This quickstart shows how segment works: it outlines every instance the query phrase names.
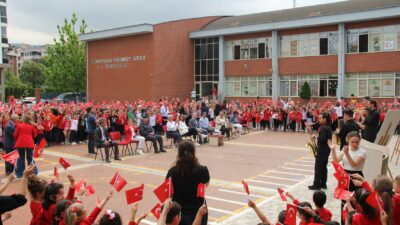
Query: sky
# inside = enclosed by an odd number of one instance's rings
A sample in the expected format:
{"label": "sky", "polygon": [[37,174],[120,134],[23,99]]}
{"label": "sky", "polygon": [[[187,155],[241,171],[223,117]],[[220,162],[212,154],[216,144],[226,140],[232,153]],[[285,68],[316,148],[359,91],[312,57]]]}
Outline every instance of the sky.
{"label": "sky", "polygon": [[[7,32],[9,43],[44,44],[52,44],[54,38],[58,36],[57,25],[63,25],[65,18],[70,18],[74,12],[81,19],[85,19],[88,26],[88,31],[95,31],[144,23],[149,23],[153,24],[173,20],[206,16],[239,15],[283,9],[289,8],[293,8],[293,0],[7,0],[7,6],[8,28]],[[335,2],[343,0],[296,0],[297,7]]]}

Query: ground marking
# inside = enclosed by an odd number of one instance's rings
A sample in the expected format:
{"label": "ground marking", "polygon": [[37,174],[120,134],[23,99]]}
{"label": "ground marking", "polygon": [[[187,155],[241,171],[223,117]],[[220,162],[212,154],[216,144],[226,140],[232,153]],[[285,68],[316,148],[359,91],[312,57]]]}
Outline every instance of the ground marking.
{"label": "ground marking", "polygon": [[242,206],[246,204],[246,203],[241,202],[237,201],[229,200],[220,198],[207,195],[206,198],[206,199],[210,199],[224,202],[234,204],[240,205]]}
{"label": "ground marking", "polygon": [[278,173],[290,175],[302,176],[305,177],[309,175],[307,175],[296,173],[288,172],[278,171],[272,170],[268,172],[273,173]]}
{"label": "ground marking", "polygon": [[211,211],[220,212],[226,214],[232,214],[233,216],[234,213],[230,211],[225,210],[211,207],[207,206],[207,209]]}
{"label": "ground marking", "polygon": [[269,184],[273,185],[280,186],[288,187],[289,185],[282,184],[274,182],[270,182],[257,180],[246,180],[249,182],[254,182],[258,183]]}
{"label": "ground marking", "polygon": [[280,167],[283,169],[294,170],[308,172],[314,172],[314,170],[299,169],[298,168],[286,167]]}
{"label": "ground marking", "polygon": [[290,163],[283,163],[286,165],[302,166],[307,167],[314,167],[314,165],[306,165],[302,164]]}
{"label": "ground marking", "polygon": [[[247,193],[234,191],[223,189],[218,189],[218,191],[229,193],[237,194],[247,196]],[[262,198],[266,198],[266,196],[257,195],[253,194],[250,194],[250,197]]]}
{"label": "ground marking", "polygon": [[302,181],[302,179],[295,179],[282,177],[278,177],[266,175],[258,175],[261,177],[276,179],[283,180],[293,181],[298,182]]}
{"label": "ground marking", "polygon": [[300,151],[304,151],[304,148],[295,147],[287,146],[277,145],[273,145],[255,144],[250,144],[235,142],[226,142],[227,145],[235,145],[244,146],[257,147],[264,148],[269,149],[267,148],[280,149],[289,150]]}

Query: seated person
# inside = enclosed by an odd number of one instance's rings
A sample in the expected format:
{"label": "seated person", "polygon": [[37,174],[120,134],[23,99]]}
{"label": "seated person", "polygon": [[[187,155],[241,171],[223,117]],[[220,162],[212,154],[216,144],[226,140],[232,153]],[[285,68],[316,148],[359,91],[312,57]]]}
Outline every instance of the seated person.
{"label": "seated person", "polygon": [[166,135],[167,138],[173,138],[174,140],[175,147],[181,142],[182,138],[181,134],[179,132],[178,128],[179,124],[173,120],[174,118],[173,114],[168,116],[168,121],[166,125],[167,130]]}
{"label": "seated person", "polygon": [[145,138],[135,133],[135,129],[133,121],[130,117],[128,120],[128,125],[125,126],[125,136],[126,136],[132,141],[137,141],[138,143],[138,153],[140,154],[144,154],[144,151],[143,151],[145,143]]}
{"label": "seated person", "polygon": [[[163,140],[161,135],[159,135],[155,134],[154,130],[150,124],[149,121],[149,117],[147,114],[143,114],[145,115],[142,115],[143,119],[142,123],[141,123],[139,128],[139,132],[141,136],[145,137],[145,141],[151,141],[153,144],[155,153],[166,152],[163,147]],[[159,148],[158,147],[157,145],[157,141],[159,145]],[[159,149],[160,148],[160,150],[157,149]]]}
{"label": "seated person", "polygon": [[230,121],[233,127],[237,129],[240,135],[241,133],[242,135],[242,128],[243,128],[241,124],[239,122],[238,116],[238,112],[234,112],[232,116],[231,117]]}
{"label": "seated person", "polygon": [[200,133],[204,135],[213,134],[214,130],[211,126],[208,118],[207,117],[207,113],[203,111],[202,116],[199,120],[200,132]]}
{"label": "seated person", "polygon": [[[190,118],[188,125],[189,123],[189,134],[193,136],[194,140],[196,140],[196,138],[198,135],[200,131],[200,127],[199,122],[197,119],[197,114],[195,111],[192,115],[191,120]],[[203,142],[202,138],[200,136],[199,140],[199,144],[202,144]]]}
{"label": "seated person", "polygon": [[95,133],[96,143],[95,143],[97,148],[105,148],[106,162],[110,163],[109,156],[109,148],[112,147],[114,148],[114,160],[120,160],[119,155],[118,144],[110,139],[109,134],[106,127],[106,122],[104,118],[100,118],[99,121],[99,126],[96,128]]}

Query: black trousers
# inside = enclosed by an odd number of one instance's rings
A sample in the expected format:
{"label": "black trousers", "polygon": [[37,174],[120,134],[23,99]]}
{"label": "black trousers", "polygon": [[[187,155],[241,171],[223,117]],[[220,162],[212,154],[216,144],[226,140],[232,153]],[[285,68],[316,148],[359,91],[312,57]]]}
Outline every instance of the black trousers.
{"label": "black trousers", "polygon": [[[6,161],[5,162],[5,169],[6,175],[7,175],[11,174],[14,170],[14,165]],[[5,148],[6,155],[7,154],[11,152],[15,150],[12,148]]]}
{"label": "black trousers", "polygon": [[44,131],[44,137],[48,145],[50,144],[51,138],[50,140],[51,134],[51,132],[49,131]]}
{"label": "black trousers", "polygon": [[198,133],[198,131],[194,128],[189,128],[188,134],[187,132],[185,135],[186,136],[193,136],[194,140],[196,140]]}
{"label": "black trousers", "polygon": [[59,129],[55,127],[53,127],[51,131],[51,142],[56,143],[58,142],[59,138]]}
{"label": "black trousers", "polygon": [[166,136],[168,138],[173,138],[174,140],[175,145],[176,143],[180,143],[182,141],[182,137],[179,132],[180,131],[167,131]]}
{"label": "black trousers", "polygon": [[231,129],[226,128],[224,125],[222,125],[220,130],[222,135],[225,135],[226,132],[227,137],[230,138]]}
{"label": "black trousers", "polygon": [[81,142],[85,141],[87,139],[88,135],[86,131],[84,130],[86,129],[79,129],[78,127],[77,138],[78,136],[78,141]]}
{"label": "black trousers", "polygon": [[71,144],[73,142],[77,142],[77,131],[75,130],[71,130],[70,139]]}
{"label": "black trousers", "polygon": [[109,159],[109,148],[113,147],[114,151],[114,157],[115,159],[119,158],[119,153],[118,144],[114,142],[107,142],[99,144],[96,146],[99,148],[105,148],[106,161],[107,160]]}
{"label": "black trousers", "polygon": [[327,178],[327,166],[329,158],[330,151],[325,149],[326,150],[322,150],[318,149],[315,163],[314,174],[314,184],[312,184],[316,187],[321,187],[326,186]]}
{"label": "black trousers", "polygon": [[94,147],[95,145],[95,134],[88,133],[88,153],[96,154],[95,153]]}
{"label": "black trousers", "polygon": [[153,127],[155,134],[160,135],[162,135],[163,131],[163,129],[162,125],[158,124],[157,124]]}
{"label": "black trousers", "polygon": [[162,136],[153,134],[152,134],[150,135],[149,135],[145,137],[145,141],[150,141],[152,142],[154,147],[154,151],[156,152],[160,151],[158,149],[157,142],[159,143],[160,149],[161,150],[163,150],[163,141]]}

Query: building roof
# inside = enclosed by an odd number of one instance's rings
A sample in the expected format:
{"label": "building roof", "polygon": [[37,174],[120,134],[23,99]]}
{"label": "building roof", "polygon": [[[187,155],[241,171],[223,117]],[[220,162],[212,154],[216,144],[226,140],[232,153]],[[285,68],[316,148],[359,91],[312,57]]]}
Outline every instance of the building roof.
{"label": "building roof", "polygon": [[208,24],[200,30],[209,30],[235,27],[283,21],[304,19],[306,18],[328,16],[350,13],[367,11],[388,8],[398,6],[400,6],[400,0],[350,0],[346,1],[332,3],[317,5],[281,10],[258,13],[238,16],[220,18]]}
{"label": "building roof", "polygon": [[79,40],[84,41],[92,41],[96,40],[112,38],[125,36],[143,34],[148,33],[152,33],[153,31],[153,25],[149,24],[138,24],[140,25],[136,25],[124,27],[105,30],[94,32],[79,35]]}

